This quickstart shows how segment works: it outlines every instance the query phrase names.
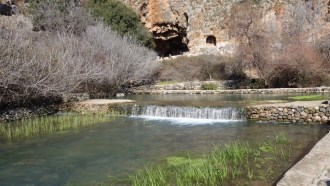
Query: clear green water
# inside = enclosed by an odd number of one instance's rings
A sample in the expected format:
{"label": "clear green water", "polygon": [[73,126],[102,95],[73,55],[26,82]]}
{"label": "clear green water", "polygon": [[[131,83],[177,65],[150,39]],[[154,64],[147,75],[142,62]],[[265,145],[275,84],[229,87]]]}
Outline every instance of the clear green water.
{"label": "clear green water", "polygon": [[[274,170],[278,172],[271,180],[267,180],[270,186],[286,170],[318,141],[327,131],[326,126],[317,126],[259,123],[242,121],[238,122],[201,122],[197,123],[171,120],[152,120],[140,118],[123,117],[115,120],[110,123],[103,123],[64,133],[26,140],[10,144],[0,144],[0,185],[94,185],[101,184],[105,185],[118,184],[114,179],[124,178],[147,165],[157,162],[163,158],[187,152],[201,154],[209,152],[216,145],[222,145],[232,141],[239,140],[253,144],[269,139],[274,139],[276,135],[283,131],[288,135],[289,141],[292,146],[292,155],[289,163],[279,165]],[[192,102],[200,102],[207,105],[215,100],[201,97],[206,100],[199,101],[197,96]],[[146,98],[145,103],[155,102],[164,103],[158,99]],[[192,97],[178,101],[183,104]],[[167,105],[174,100],[165,100]],[[217,98],[221,100],[226,98]]]}

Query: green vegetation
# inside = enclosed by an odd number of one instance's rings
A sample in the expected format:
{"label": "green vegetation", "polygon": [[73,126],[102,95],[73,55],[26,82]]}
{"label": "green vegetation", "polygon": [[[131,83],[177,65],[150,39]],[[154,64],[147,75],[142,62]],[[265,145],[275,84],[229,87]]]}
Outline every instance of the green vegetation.
{"label": "green vegetation", "polygon": [[116,31],[121,35],[127,35],[131,36],[141,43],[141,44],[150,48],[154,48],[155,44],[152,36],[141,23],[139,16],[130,8],[125,5],[121,2],[117,0],[100,0],[96,1],[92,0],[89,0],[87,4],[88,9],[90,9],[93,15],[102,19],[106,24],[110,25],[112,29]]}
{"label": "green vegetation", "polygon": [[205,83],[201,85],[201,88],[204,90],[216,90],[218,88],[217,84],[213,83]]}
{"label": "green vegetation", "polygon": [[288,99],[296,101],[309,101],[318,100],[326,99],[330,98],[324,95],[304,95],[302,96],[296,96],[288,97]]}
{"label": "green vegetation", "polygon": [[223,148],[216,147],[210,154],[197,158],[192,158],[188,155],[186,156],[170,157],[166,158],[166,164],[147,167],[143,170],[141,170],[129,177],[131,184],[135,186],[146,185],[215,185],[251,185],[251,182],[256,181],[265,180],[269,181],[274,175],[274,166],[286,162],[290,156],[290,148],[287,137],[284,132],[281,132],[274,141],[267,141],[255,146],[250,145],[246,143],[234,142],[224,146]]}
{"label": "green vegetation", "polygon": [[88,114],[67,114],[52,116],[45,116],[37,118],[31,119],[24,119],[20,121],[17,121],[9,123],[4,123],[0,124],[0,137],[1,141],[8,142],[14,141],[31,137],[63,131],[84,127],[92,125],[99,123],[111,121],[114,118],[109,114],[94,114],[90,113]]}
{"label": "green vegetation", "polygon": [[279,144],[284,144],[288,143],[288,139],[286,134],[284,132],[280,132],[276,137],[276,142]]}

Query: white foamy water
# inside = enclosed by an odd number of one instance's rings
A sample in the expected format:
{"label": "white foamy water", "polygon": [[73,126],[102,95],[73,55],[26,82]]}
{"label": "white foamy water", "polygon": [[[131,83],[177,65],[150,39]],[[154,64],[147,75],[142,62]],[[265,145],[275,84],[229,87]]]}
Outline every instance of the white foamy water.
{"label": "white foamy water", "polygon": [[141,107],[134,107],[132,110],[132,117],[136,117],[148,119],[153,120],[170,120],[175,122],[191,124],[192,123],[196,124],[200,124],[220,122],[241,121],[245,119],[245,117],[240,109],[236,108],[207,108],[189,107],[167,106],[162,106],[148,105]]}

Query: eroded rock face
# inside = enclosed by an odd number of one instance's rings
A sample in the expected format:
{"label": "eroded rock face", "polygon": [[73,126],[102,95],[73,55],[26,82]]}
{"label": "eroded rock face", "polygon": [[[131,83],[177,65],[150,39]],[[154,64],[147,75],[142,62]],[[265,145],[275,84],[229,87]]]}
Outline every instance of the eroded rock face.
{"label": "eroded rock face", "polygon": [[20,6],[24,6],[25,2],[25,0],[0,0],[1,3],[4,4],[13,5]]}
{"label": "eroded rock face", "polygon": [[[233,54],[239,42],[237,38],[233,37],[229,28],[231,23],[232,16],[241,13],[234,8],[248,1],[236,0],[143,0],[138,1],[134,0],[121,0],[136,11],[141,17],[143,23],[154,35],[157,45],[158,52],[162,55],[175,55],[189,50],[190,54],[206,53]],[[330,14],[329,2],[324,0],[320,1],[312,0],[301,1],[296,0],[286,1],[279,0],[269,1],[262,0],[258,1],[256,0],[252,6],[261,8],[260,17],[256,18],[252,12],[251,17],[250,29],[258,28],[260,33],[274,32],[276,36],[291,29],[294,30],[291,26],[295,26],[304,30],[304,38],[307,42],[314,41],[321,38],[329,29],[328,18]],[[298,18],[302,18],[296,23],[301,25],[292,25],[290,21],[293,21]],[[174,51],[167,49],[168,47],[173,45],[178,46]]]}
{"label": "eroded rock face", "polygon": [[[186,1],[178,0],[144,0],[140,1],[130,0],[122,0],[128,5],[134,9],[141,17],[144,24],[153,34],[155,38],[157,46],[157,51],[164,56],[181,54],[189,49],[191,53],[195,53],[205,46],[206,48],[215,49],[217,47],[213,44],[207,44],[206,41],[208,36],[214,36],[219,41],[227,41],[229,40],[226,33],[222,27],[222,14],[225,7],[223,2],[219,0],[200,0],[194,1],[190,0]],[[171,50],[166,49],[170,46]],[[173,46],[175,46],[173,51]]]}
{"label": "eroded rock face", "polygon": [[187,38],[187,33],[186,28],[179,25],[168,22],[163,22],[159,23],[155,23],[151,30],[153,34],[155,40],[156,46],[156,50],[160,56],[180,55],[181,54],[188,51],[188,44],[189,42]]}

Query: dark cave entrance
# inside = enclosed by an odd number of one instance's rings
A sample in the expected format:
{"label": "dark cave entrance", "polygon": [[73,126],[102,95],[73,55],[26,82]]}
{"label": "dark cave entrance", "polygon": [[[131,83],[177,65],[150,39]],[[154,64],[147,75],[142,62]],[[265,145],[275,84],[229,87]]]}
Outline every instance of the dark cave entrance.
{"label": "dark cave entrance", "polygon": [[211,35],[206,38],[206,42],[207,44],[211,44],[215,46],[216,46],[216,37],[212,35]]}
{"label": "dark cave entrance", "polygon": [[162,57],[168,57],[177,55],[181,55],[185,52],[189,51],[187,44],[186,45],[183,41],[182,43],[182,38],[178,37],[167,40],[155,39],[156,46],[156,50],[159,56]]}
{"label": "dark cave entrance", "polygon": [[188,43],[186,28],[178,25],[179,24],[175,24],[166,22],[167,23],[159,23],[155,24],[153,30],[153,34],[156,46],[155,51],[156,49],[156,51],[160,57],[168,57],[177,55],[181,55],[185,52],[189,52]]}

